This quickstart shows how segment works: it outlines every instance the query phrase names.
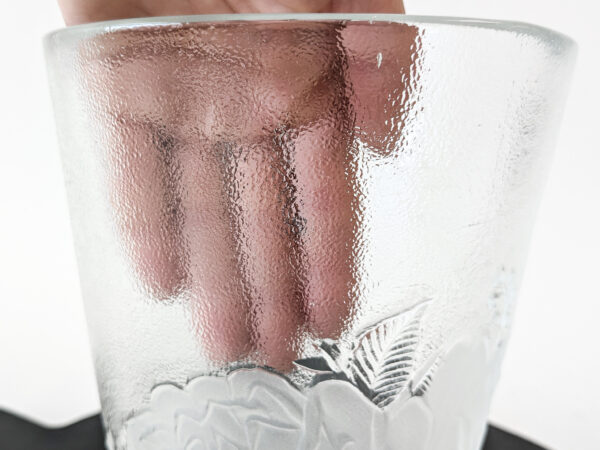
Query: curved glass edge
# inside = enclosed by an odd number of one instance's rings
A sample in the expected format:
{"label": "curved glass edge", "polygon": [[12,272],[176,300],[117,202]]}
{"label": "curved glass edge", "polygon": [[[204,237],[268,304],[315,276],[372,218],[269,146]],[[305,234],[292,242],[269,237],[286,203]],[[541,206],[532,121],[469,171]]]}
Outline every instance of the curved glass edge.
{"label": "curved glass edge", "polygon": [[554,41],[559,41],[566,47],[577,47],[576,42],[568,36],[552,29],[537,25],[524,22],[460,17],[407,15],[401,14],[366,14],[344,13],[284,13],[282,14],[217,14],[150,17],[114,20],[89,23],[67,27],[49,32],[44,36],[43,41],[47,44],[55,38],[73,34],[91,35],[141,27],[158,26],[166,26],[179,24],[200,23],[275,21],[304,21],[308,22],[329,21],[350,21],[396,23],[402,23],[412,25],[430,24],[463,27],[473,27],[531,35]]}

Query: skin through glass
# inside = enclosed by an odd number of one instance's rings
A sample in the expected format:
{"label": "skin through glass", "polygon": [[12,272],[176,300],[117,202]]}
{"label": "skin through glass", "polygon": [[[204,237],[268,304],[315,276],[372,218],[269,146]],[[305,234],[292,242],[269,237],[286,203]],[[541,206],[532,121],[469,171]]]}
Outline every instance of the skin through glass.
{"label": "skin through glass", "polygon": [[[234,24],[202,24],[117,31],[96,36],[81,46],[80,54],[91,99],[101,99],[92,105],[93,119],[107,124],[100,138],[108,150],[105,158],[111,181],[111,197],[117,223],[130,260],[149,295],[159,301],[182,295],[187,299],[198,337],[213,360],[232,361],[251,354],[264,364],[283,371],[290,370],[304,332],[319,337],[337,338],[352,314],[352,292],[356,282],[351,265],[355,222],[361,204],[353,195],[356,136],[386,157],[381,138],[407,114],[404,91],[410,84],[417,33],[411,26],[382,28],[375,32],[353,27],[349,33],[341,22],[283,23],[276,25],[245,27]],[[227,83],[260,100],[253,102],[237,102],[235,91],[220,89],[224,73],[232,74]],[[360,62],[361,55],[372,55],[375,47],[395,63],[376,65],[371,61]],[[283,50],[297,45],[299,57],[289,60]],[[349,67],[346,49],[351,48],[356,61]],[[175,97],[177,102],[161,103],[161,94]],[[353,105],[358,97],[369,103]],[[388,93],[400,90],[392,99]]]}

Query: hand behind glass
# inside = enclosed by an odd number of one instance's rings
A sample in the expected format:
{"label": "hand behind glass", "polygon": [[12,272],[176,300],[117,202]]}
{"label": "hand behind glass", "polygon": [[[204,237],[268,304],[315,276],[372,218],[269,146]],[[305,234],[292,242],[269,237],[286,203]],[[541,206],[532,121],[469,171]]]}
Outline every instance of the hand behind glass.
{"label": "hand behind glass", "polygon": [[[197,330],[208,353],[217,361],[232,361],[253,353],[256,361],[287,371],[297,355],[301,334],[336,338],[353,315],[352,292],[356,287],[356,246],[360,199],[355,197],[355,163],[352,143],[358,138],[385,154],[381,137],[390,133],[390,118],[400,119],[403,102],[392,103],[391,92],[406,87],[411,60],[410,45],[417,37],[410,27],[364,32],[359,28],[347,29],[333,23],[305,24],[282,23],[276,27],[230,29],[232,25],[183,27],[169,30],[123,31],[94,38],[80,51],[95,118],[101,124],[99,139],[105,149],[117,221],[129,255],[144,288],[155,298],[166,299],[182,293],[190,298]],[[404,12],[401,1],[364,2],[270,1],[238,2],[160,1],[60,1],[67,23],[149,15],[248,12]],[[394,64],[374,65],[378,51]],[[355,61],[348,65],[348,48]]]}
{"label": "hand behind glass", "polygon": [[325,13],[329,12],[352,13],[404,13],[403,0],[58,0],[67,24],[71,25],[96,21],[139,17],[196,14],[266,13]]}

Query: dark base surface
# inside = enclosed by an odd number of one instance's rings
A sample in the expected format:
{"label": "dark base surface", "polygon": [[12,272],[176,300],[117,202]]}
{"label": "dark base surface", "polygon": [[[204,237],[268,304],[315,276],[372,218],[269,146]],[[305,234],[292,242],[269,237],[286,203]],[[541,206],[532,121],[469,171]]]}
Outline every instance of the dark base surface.
{"label": "dark base surface", "polygon": [[[104,437],[101,422],[99,416],[93,416],[63,428],[45,428],[6,412],[0,411],[0,450],[104,450]],[[490,425],[483,450],[545,450],[544,448],[523,439]]]}

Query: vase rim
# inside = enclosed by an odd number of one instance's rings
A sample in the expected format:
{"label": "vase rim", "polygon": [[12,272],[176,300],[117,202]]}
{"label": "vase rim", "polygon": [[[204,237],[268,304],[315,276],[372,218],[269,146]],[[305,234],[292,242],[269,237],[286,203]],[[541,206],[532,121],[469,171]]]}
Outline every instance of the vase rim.
{"label": "vase rim", "polygon": [[341,13],[278,13],[274,14],[253,13],[249,14],[217,14],[162,16],[124,19],[101,21],[64,27],[50,32],[45,35],[44,40],[49,41],[56,37],[62,37],[66,35],[92,35],[112,32],[126,29],[180,25],[196,23],[219,23],[290,22],[294,21],[307,22],[322,22],[327,21],[385,23],[400,23],[410,25],[445,25],[455,27],[472,27],[500,31],[513,32],[518,34],[533,35],[545,40],[563,41],[564,44],[575,44],[572,38],[562,33],[546,27],[525,22],[502,20],[460,17],[393,14]]}

